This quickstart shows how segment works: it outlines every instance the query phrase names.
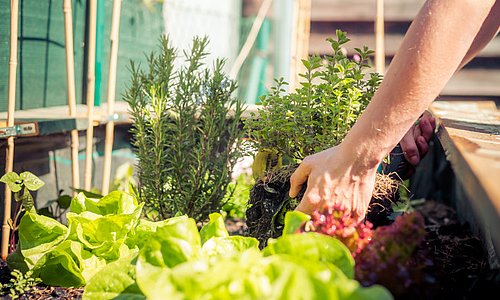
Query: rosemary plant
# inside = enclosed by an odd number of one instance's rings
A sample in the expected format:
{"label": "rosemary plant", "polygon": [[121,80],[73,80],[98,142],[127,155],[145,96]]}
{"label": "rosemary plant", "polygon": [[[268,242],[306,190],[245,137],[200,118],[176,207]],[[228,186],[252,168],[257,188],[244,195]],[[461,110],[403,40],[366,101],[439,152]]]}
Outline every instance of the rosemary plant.
{"label": "rosemary plant", "polygon": [[232,96],[237,84],[223,73],[224,60],[216,60],[210,69],[203,61],[207,54],[208,38],[193,38],[191,50],[183,52],[183,61],[179,62],[176,49],[172,47],[166,37],[162,37],[160,51],[151,53],[148,57],[149,68],[145,71],[132,62],[130,66],[131,80],[123,99],[129,103],[133,124],[131,131],[133,135],[132,143],[138,158],[138,195],[150,212],[157,213],[160,220],[179,215],[187,215],[199,221],[205,220],[211,212],[219,211],[224,204],[227,187],[231,180],[230,175],[233,167],[242,150],[241,140],[244,130],[239,122],[244,105]]}

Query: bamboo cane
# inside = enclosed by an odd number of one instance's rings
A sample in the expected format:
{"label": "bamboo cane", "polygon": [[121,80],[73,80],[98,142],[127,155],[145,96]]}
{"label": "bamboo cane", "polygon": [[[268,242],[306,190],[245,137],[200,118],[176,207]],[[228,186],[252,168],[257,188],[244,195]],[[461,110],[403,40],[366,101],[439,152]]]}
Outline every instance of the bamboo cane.
{"label": "bamboo cane", "polygon": [[[14,126],[14,119],[16,95],[17,63],[17,50],[18,28],[18,0],[11,0],[10,4],[10,56],[9,67],[8,90],[8,101],[7,124],[8,128]],[[2,259],[7,260],[9,244],[10,228],[8,221],[11,217],[11,191],[7,184],[5,186],[4,209],[4,216],[2,230],[1,253]],[[14,137],[11,136],[7,138],[5,173],[11,172],[13,169],[14,153]]]}
{"label": "bamboo cane", "polygon": [[272,0],[264,0],[259,9],[246,40],[239,53],[230,71],[229,76],[232,80],[236,79],[237,75],[243,64],[243,63],[249,54],[254,43],[257,37],[263,22],[271,5]]}
{"label": "bamboo cane", "polygon": [[385,56],[384,33],[384,0],[377,0],[376,5],[377,5],[376,9],[375,32],[376,45],[375,52],[375,68],[377,73],[383,74],[385,71]]}
{"label": "bamboo cane", "polygon": [[92,165],[93,143],[93,129],[94,107],[95,79],[95,63],[96,41],[96,24],[97,4],[97,0],[89,0],[89,24],[88,47],[88,57],[87,80],[87,93],[86,97],[87,107],[87,113],[88,123],[86,137],[86,151],[85,170],[84,187],[87,191],[91,189],[92,179]]}
{"label": "bamboo cane", "polygon": [[[76,103],[75,82],[73,50],[73,38],[72,15],[72,4],[71,0],[63,0],[63,10],[65,26],[65,42],[66,56],[67,86],[69,115],[72,119],[76,117]],[[79,146],[79,138],[77,129],[73,129],[70,134],[71,142],[72,179],[73,195],[74,197],[76,195],[76,191],[80,186],[78,154]]]}
{"label": "bamboo cane", "polygon": [[293,28],[292,32],[291,55],[289,84],[290,90],[295,90],[299,84],[300,74],[304,72],[304,67],[302,63],[302,59],[307,59],[309,52],[310,25],[311,7],[311,0],[296,0],[294,7],[294,18],[293,24],[297,24],[291,28]]}
{"label": "bamboo cane", "polygon": [[[112,22],[110,36],[110,61],[108,83],[107,106],[107,112],[108,116],[112,116],[114,113],[115,91],[116,81],[116,72],[118,51],[119,37],[120,14],[121,4],[121,0],[114,0],[113,5]],[[112,156],[114,133],[114,120],[110,119],[106,125],[106,134],[104,154],[104,162],[102,182],[102,194],[104,195],[108,194],[109,190]]]}

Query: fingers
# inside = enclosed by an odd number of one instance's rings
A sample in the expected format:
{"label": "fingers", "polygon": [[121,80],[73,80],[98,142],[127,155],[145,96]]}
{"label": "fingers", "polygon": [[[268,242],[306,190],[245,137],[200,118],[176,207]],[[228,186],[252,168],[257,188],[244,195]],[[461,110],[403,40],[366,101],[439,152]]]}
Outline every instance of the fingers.
{"label": "fingers", "polygon": [[[421,136],[427,141],[430,141],[434,133],[435,125],[435,120],[433,119],[426,118],[422,118],[419,123],[419,127],[421,132]],[[417,136],[416,136],[417,138],[419,137]]]}
{"label": "fingers", "polygon": [[294,172],[291,177],[290,180],[291,188],[290,186],[289,195],[292,198],[298,197],[297,196],[300,191],[303,184],[307,181],[310,171],[303,162]]}
{"label": "fingers", "polygon": [[429,149],[428,141],[423,137],[425,136],[419,136],[418,138],[417,136],[416,143],[421,157],[422,157],[426,155]]}
{"label": "fingers", "polygon": [[403,151],[404,155],[406,159],[412,166],[416,166],[420,161],[420,157],[419,150],[416,143],[412,130],[410,129],[405,135],[400,142],[401,147]]}

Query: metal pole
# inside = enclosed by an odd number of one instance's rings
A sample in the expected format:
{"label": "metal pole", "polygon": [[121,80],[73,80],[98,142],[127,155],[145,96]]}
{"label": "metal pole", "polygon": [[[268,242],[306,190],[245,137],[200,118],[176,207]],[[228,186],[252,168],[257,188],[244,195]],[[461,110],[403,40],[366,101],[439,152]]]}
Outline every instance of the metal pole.
{"label": "metal pole", "polygon": [[[107,110],[108,118],[114,114],[114,108],[116,84],[116,72],[118,51],[119,37],[120,14],[121,4],[121,0],[114,0],[113,6],[112,22],[110,36],[110,45],[111,43],[109,74],[108,83],[107,106]],[[102,182],[102,194],[105,195],[109,193],[109,188],[111,168],[114,133],[114,119],[109,119],[106,125],[106,136],[104,154],[104,162]]]}
{"label": "metal pole", "polygon": [[96,24],[97,0],[89,0],[89,25],[88,48],[87,89],[86,101],[87,103],[87,113],[88,123],[86,137],[86,151],[85,170],[84,187],[87,191],[91,189],[92,179],[92,165],[93,143],[93,129],[94,107],[95,77],[95,63],[96,41]]}
{"label": "metal pole", "polygon": [[[66,62],[67,87],[69,115],[72,119],[76,117],[76,104],[75,81],[74,60],[73,53],[74,53],[73,44],[72,9],[72,0],[63,0],[63,10],[65,26],[65,40]],[[79,137],[77,129],[73,129],[70,134],[71,142],[72,180],[72,187],[77,190],[80,186],[78,152],[79,148]],[[76,190],[73,190],[73,195],[76,196]]]}
{"label": "metal pole", "polygon": [[[10,56],[9,67],[8,90],[8,102],[7,123],[7,127],[11,127],[14,126],[14,119],[16,96],[17,63],[17,50],[18,28],[18,0],[11,0],[10,11]],[[11,191],[7,184],[5,186],[4,209],[4,216],[2,230],[1,253],[2,259],[5,261],[8,255],[10,228],[8,221],[11,217]],[[14,137],[12,136],[7,139],[5,170],[6,174],[13,170],[14,152]]]}

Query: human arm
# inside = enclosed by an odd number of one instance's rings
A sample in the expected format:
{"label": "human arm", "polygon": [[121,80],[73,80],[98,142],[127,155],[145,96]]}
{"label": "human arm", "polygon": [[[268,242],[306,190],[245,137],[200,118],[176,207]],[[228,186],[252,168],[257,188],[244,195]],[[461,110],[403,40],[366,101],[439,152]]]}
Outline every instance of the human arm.
{"label": "human arm", "polygon": [[[427,152],[428,150],[428,144],[434,132],[436,124],[432,115],[427,110],[419,119],[419,121],[417,125],[411,127],[403,137],[399,143],[403,152],[407,162],[411,165],[409,173],[404,175],[409,176],[415,169]],[[500,26],[500,1],[496,1],[493,7],[483,23],[478,33],[475,37],[469,49],[456,71],[457,72],[465,66],[470,61],[498,34]]]}
{"label": "human arm", "polygon": [[351,209],[361,220],[364,216],[371,198],[377,168],[382,159],[401,139],[415,121],[436,97],[453,74],[460,66],[495,2],[491,0],[476,1],[470,0],[431,0],[426,2],[412,23],[380,86],[368,106],[340,145],[305,158],[291,178],[290,197],[296,197],[302,184],[307,181],[307,189],[296,210],[309,213],[318,208],[326,201]]}

